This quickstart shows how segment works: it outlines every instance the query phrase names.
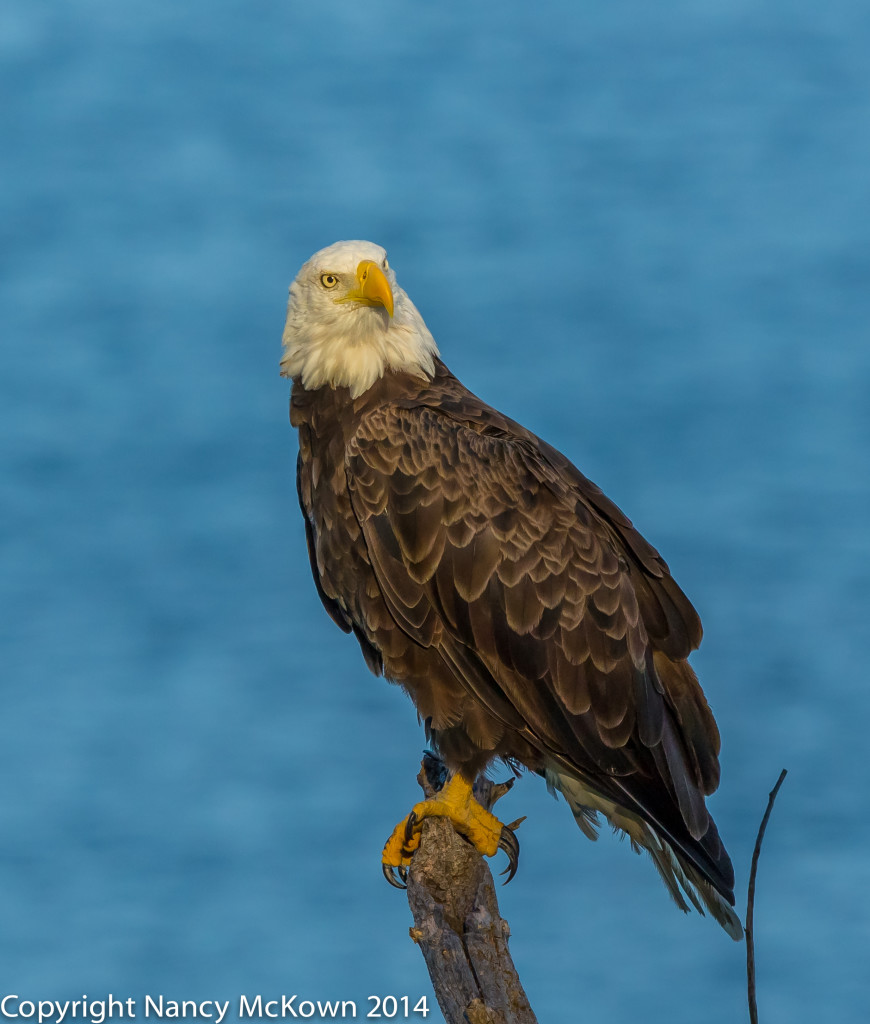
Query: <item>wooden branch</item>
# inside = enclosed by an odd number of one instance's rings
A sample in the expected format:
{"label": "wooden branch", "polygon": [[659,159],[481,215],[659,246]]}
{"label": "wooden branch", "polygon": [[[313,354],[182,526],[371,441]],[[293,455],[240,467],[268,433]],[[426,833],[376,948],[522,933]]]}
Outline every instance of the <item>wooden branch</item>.
{"label": "wooden branch", "polygon": [[758,1024],[756,997],[756,982],[754,932],[754,906],[756,877],[762,842],[777,794],[787,774],[787,770],[783,768],[775,785],[769,795],[768,804],[759,828],[752,857],[745,924],[745,932],[747,959],[747,977],[749,1012],[751,1024]]}
{"label": "wooden branch", "polygon": [[[416,924],[409,932],[422,951],[446,1024],[537,1024],[508,951],[509,925],[500,916],[491,871],[477,851],[456,833],[449,821],[429,818],[423,824],[421,844],[411,862],[408,877],[408,900]],[[481,778],[475,786],[475,796],[487,807],[511,787]],[[428,754],[418,779],[428,799],[436,791],[435,776],[442,765]]]}

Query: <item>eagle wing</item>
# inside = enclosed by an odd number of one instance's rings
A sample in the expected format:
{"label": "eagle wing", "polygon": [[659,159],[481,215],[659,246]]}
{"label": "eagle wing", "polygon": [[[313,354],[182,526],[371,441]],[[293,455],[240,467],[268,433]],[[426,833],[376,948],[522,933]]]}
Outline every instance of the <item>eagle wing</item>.
{"label": "eagle wing", "polygon": [[515,730],[552,763],[653,826],[695,863],[722,893],[730,893],[734,875],[702,797],[718,784],[719,735],[697,680],[684,659],[700,639],[700,622],[655,550],[644,541],[618,509],[557,452],[527,432],[515,433],[501,424],[488,428],[425,404],[405,408],[392,405],[368,414],[347,446],[346,469],[352,503],[383,600],[398,628],[422,647],[435,647],[465,687],[505,728]]}

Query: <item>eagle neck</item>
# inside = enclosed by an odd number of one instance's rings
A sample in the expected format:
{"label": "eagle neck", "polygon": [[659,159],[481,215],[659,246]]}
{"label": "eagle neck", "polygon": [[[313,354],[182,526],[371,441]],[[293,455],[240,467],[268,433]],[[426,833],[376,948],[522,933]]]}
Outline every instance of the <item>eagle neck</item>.
{"label": "eagle neck", "polygon": [[346,442],[350,439],[363,417],[368,413],[385,406],[413,402],[430,390],[430,382],[410,373],[389,371],[360,396],[353,398],[349,387],[334,387],[327,385],[313,389],[306,389],[299,377],[294,379],[291,395],[290,410],[291,424],[298,428],[306,424],[316,435],[327,436],[338,431],[342,433]]}

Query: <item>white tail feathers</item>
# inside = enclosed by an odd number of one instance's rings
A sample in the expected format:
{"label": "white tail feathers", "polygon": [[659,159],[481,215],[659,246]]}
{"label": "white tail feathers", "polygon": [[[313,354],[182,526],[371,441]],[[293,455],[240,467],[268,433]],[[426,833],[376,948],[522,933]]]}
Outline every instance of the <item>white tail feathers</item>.
{"label": "white tail feathers", "polygon": [[[682,893],[688,897],[694,907],[703,915],[705,907],[710,914],[736,942],[744,938],[742,925],[734,910],[715,888],[701,874],[664,840],[657,836],[652,829],[644,824],[644,829],[648,841],[640,844],[647,850],[664,883],[678,907],[685,912],[690,911]],[[704,903],[703,908],[698,897]]]}
{"label": "white tail feathers", "polygon": [[577,779],[554,770],[546,773],[547,785],[563,793],[580,828],[588,838],[597,840],[598,812],[603,813],[613,828],[627,834],[635,851],[646,849],[675,904],[685,912],[689,912],[691,903],[702,915],[707,911],[734,940],[738,941],[743,938],[743,928],[737,915],[727,901],[718,891],[684,855],[673,847],[637,815],[589,789]]}

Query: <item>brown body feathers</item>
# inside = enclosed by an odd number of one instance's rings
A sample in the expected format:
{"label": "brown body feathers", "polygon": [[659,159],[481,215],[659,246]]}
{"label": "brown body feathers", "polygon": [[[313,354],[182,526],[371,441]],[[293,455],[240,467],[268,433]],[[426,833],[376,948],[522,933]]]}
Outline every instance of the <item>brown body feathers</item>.
{"label": "brown body feathers", "polygon": [[314,577],[321,600],[338,625],[357,636],[369,667],[407,689],[447,765],[472,778],[497,757],[523,764],[562,791],[584,831],[592,836],[597,811],[649,851],[677,903],[702,902],[735,938],[741,929],[733,910],[733,870],[703,798],[719,784],[719,732],[687,657],[701,640],[701,621],[660,557],[615,506],[560,453],[471,394],[437,361],[434,379],[389,371],[358,397],[329,385],[310,390],[294,381],[290,418],[299,431],[298,487]]}

